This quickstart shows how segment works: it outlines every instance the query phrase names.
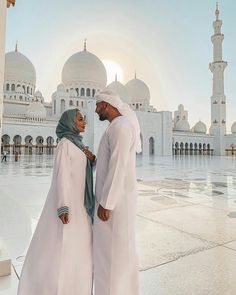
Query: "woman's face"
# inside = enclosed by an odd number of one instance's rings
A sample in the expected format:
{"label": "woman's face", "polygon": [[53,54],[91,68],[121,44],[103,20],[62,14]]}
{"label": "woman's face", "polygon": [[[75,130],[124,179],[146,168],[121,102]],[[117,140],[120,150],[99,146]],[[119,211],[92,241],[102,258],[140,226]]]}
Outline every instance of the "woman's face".
{"label": "woman's face", "polygon": [[85,121],[83,115],[79,112],[76,113],[75,124],[76,128],[80,130],[80,132],[84,132],[85,130],[85,124],[86,126]]}

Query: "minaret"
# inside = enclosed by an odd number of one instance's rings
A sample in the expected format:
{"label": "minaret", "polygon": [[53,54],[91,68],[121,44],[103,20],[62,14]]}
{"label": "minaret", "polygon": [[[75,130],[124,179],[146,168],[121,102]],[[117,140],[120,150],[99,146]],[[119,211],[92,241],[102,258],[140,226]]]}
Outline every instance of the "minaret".
{"label": "minaret", "polygon": [[214,34],[211,38],[213,45],[213,62],[208,65],[213,75],[213,83],[211,101],[211,125],[212,133],[215,137],[214,144],[215,155],[225,155],[224,140],[224,136],[226,133],[226,98],[224,92],[224,71],[228,63],[222,60],[222,44],[224,36],[221,32],[222,21],[219,18],[219,9],[217,1],[215,13],[216,19],[213,23]]}

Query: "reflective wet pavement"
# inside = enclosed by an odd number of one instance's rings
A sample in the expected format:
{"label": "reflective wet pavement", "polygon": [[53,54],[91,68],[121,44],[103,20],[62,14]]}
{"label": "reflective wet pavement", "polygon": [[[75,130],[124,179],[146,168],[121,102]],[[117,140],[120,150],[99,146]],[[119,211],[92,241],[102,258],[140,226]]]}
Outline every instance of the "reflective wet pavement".
{"label": "reflective wet pavement", "polygon": [[[236,158],[180,156],[176,157],[146,158],[137,157],[137,175],[139,186],[139,197],[137,225],[137,237],[140,260],[141,295],[170,295],[174,294],[189,295],[227,295],[236,295],[236,287],[234,275],[236,271]],[[0,163],[0,236],[10,252],[15,270],[19,274],[30,239],[34,230],[48,191],[50,183],[53,159],[49,156],[22,157],[18,163],[9,158],[7,163]],[[0,295],[16,295],[17,278],[13,270],[13,276],[0,278]]]}

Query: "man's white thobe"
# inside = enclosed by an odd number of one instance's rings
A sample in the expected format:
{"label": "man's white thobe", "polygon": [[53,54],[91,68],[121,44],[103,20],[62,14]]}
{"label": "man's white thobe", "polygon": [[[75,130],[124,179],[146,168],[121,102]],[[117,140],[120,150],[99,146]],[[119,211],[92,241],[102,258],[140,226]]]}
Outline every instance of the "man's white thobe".
{"label": "man's white thobe", "polygon": [[96,187],[96,191],[97,207],[100,203],[104,208],[111,210],[110,219],[104,222],[99,219],[96,212],[94,227],[94,269],[95,295],[136,295],[139,293],[138,278],[138,262],[135,245],[135,224],[137,193],[137,187],[135,165],[136,154],[135,141],[135,130],[126,117],[120,116],[113,120],[105,132],[101,140],[97,156]]}

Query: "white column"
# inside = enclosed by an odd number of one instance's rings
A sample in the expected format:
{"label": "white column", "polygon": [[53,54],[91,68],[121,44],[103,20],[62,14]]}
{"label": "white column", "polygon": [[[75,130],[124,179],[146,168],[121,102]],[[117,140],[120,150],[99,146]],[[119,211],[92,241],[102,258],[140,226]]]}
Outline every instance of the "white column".
{"label": "white column", "polygon": [[5,40],[6,20],[6,0],[0,0],[0,149],[1,147],[2,125],[3,105],[3,90],[4,78],[5,58]]}
{"label": "white column", "polygon": [[[172,154],[172,136],[173,132],[172,127],[172,113],[168,111],[163,111],[162,113],[161,111],[162,119],[162,156],[171,156]],[[157,154],[157,151],[155,151],[155,154]]]}

